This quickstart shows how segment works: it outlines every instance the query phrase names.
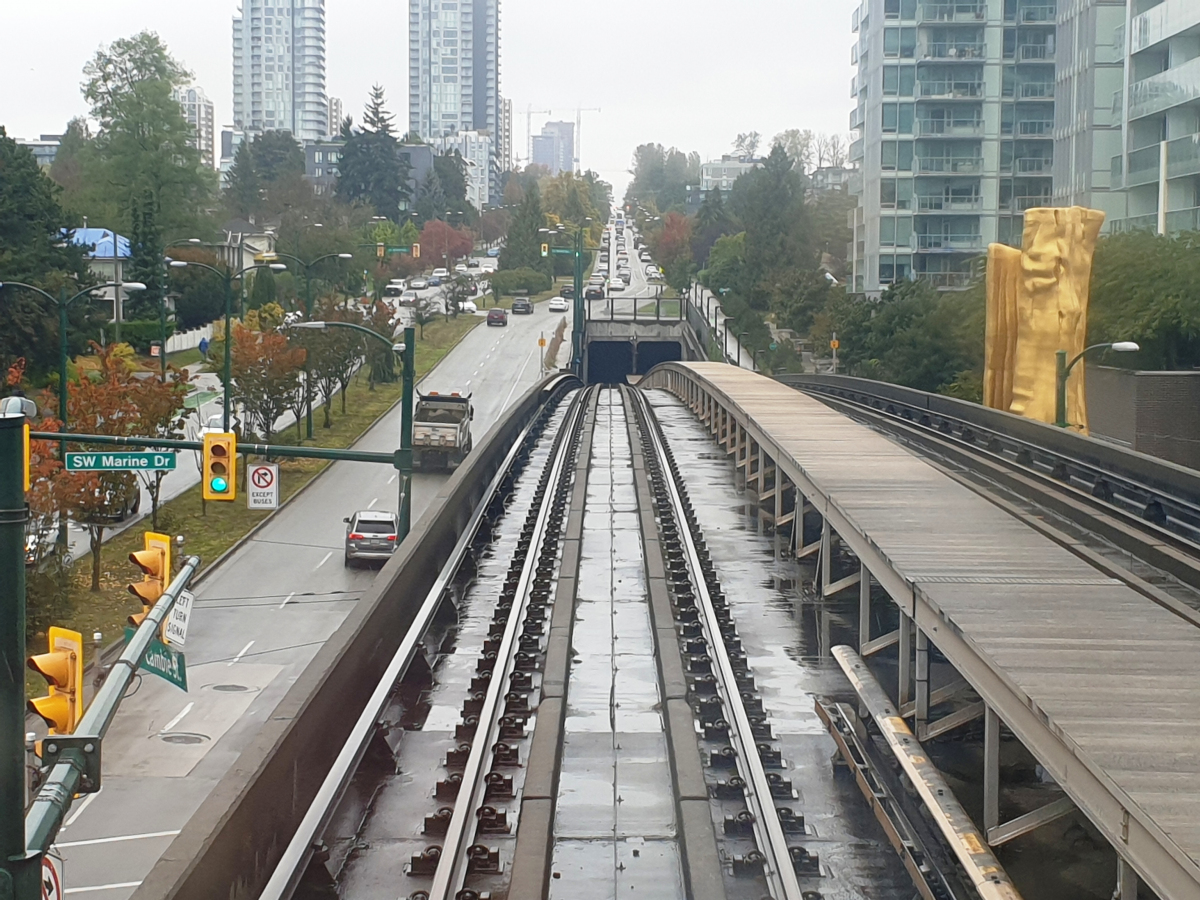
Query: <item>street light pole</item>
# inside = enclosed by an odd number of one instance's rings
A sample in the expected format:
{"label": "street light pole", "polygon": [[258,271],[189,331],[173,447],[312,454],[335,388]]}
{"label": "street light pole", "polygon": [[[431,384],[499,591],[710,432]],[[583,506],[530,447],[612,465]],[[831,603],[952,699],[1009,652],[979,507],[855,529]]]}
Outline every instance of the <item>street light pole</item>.
{"label": "street light pole", "polygon": [[1088,353],[1095,350],[1111,349],[1117,352],[1135,352],[1141,349],[1138,343],[1130,341],[1098,343],[1087,347],[1068,362],[1066,350],[1056,350],[1056,397],[1055,426],[1062,428],[1070,427],[1067,418],[1067,402],[1066,391],[1068,379],[1073,368]]}

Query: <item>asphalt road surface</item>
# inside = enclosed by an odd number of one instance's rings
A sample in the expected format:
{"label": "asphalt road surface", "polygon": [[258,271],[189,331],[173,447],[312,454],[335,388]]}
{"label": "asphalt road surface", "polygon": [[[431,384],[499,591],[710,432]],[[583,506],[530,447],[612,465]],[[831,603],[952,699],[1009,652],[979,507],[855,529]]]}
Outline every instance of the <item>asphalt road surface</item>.
{"label": "asphalt road surface", "polygon": [[[65,861],[66,890],[70,895],[105,900],[129,897],[171,841],[237,757],[322,644],[343,621],[378,570],[343,567],[344,517],[360,509],[397,509],[397,475],[390,467],[341,461],[332,466],[199,586],[186,646],[188,694],[151,675],[143,675],[137,688],[125,699],[105,741],[103,790],[75,802],[57,842]],[[520,394],[542,376],[537,339],[542,332],[549,338],[563,314],[550,314],[542,302],[530,316],[510,316],[508,327],[477,326],[419,386],[425,391],[471,390],[474,395],[476,436],[482,436]],[[400,416],[398,408],[381,420],[358,444],[359,449],[391,452],[398,444]],[[414,476],[414,521],[421,515],[448,475],[419,473]]]}

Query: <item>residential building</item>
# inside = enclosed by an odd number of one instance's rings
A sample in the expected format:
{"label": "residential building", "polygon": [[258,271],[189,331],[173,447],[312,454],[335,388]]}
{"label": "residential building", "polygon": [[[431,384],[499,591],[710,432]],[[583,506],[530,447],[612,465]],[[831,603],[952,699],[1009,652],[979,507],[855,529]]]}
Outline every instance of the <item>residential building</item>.
{"label": "residential building", "polygon": [[1121,154],[1121,108],[1113,99],[1121,94],[1123,83],[1126,0],[1075,0],[1061,6],[1056,33],[1057,67],[1054,118],[1053,206],[1078,205],[1105,211],[1109,225],[1125,215],[1125,199],[1118,176],[1114,185],[1111,164],[1113,157]]}
{"label": "residential building", "polygon": [[224,224],[221,230],[223,235],[222,240],[213,247],[220,263],[232,269],[238,271],[262,262],[264,258],[273,255],[276,249],[278,222],[257,224],[243,219],[232,219]]}
{"label": "residential building", "polygon": [[182,114],[193,130],[193,144],[200,152],[203,165],[208,169],[216,168],[215,147],[216,137],[214,107],[201,88],[194,87],[173,89],[172,98],[180,104]]}
{"label": "residential building", "polygon": [[238,15],[234,15],[232,27],[234,127],[253,135],[269,130],[285,130],[301,141],[325,139],[329,131],[329,106],[325,88],[325,0],[241,0],[242,5]]}
{"label": "residential building", "polygon": [[499,0],[458,0],[452,3],[433,0],[410,0],[409,40],[410,112],[409,130],[429,141],[461,131],[480,131],[496,136],[500,123],[499,100]]}
{"label": "residential building", "polygon": [[456,151],[461,155],[467,165],[468,200],[480,211],[492,201],[491,183],[499,177],[499,165],[498,158],[491,135],[476,131],[464,131],[441,138],[437,144],[440,153]]}
{"label": "residential building", "polygon": [[219,169],[221,184],[224,186],[234,163],[237,149],[246,138],[245,132],[227,125],[221,132]]}
{"label": "residential building", "polygon": [[[397,155],[409,165],[409,185],[412,202],[415,201],[428,174],[434,167],[434,148],[427,144],[400,144]],[[400,209],[407,209],[409,205],[402,201]]]}
{"label": "residential building", "polygon": [[701,165],[701,192],[706,193],[715,188],[725,192],[729,191],[738,177],[754,168],[761,163],[762,159],[745,158],[732,155],[723,155],[720,160],[713,160]]}
{"label": "residential building", "polygon": [[332,138],[336,138],[340,133],[342,123],[344,119],[344,109],[342,99],[334,97],[328,97],[328,124],[326,134]]}
{"label": "residential building", "polygon": [[817,167],[809,176],[809,191],[818,194],[841,190],[846,187],[852,169],[845,166],[835,165]]}
{"label": "residential building", "polygon": [[1146,228],[1162,233],[1200,229],[1200,6],[1193,0],[1131,0],[1123,40],[1125,49],[1124,84],[1114,97],[1114,107],[1121,112],[1122,145],[1110,163],[1114,181],[1119,179],[1126,201],[1125,215],[1111,222],[1112,231]]}
{"label": "residential building", "polygon": [[575,124],[570,121],[547,122],[539,135],[532,137],[531,160],[532,164],[547,167],[552,175],[558,175],[561,171],[574,171]]}
{"label": "residential building", "polygon": [[42,134],[37,140],[25,139],[16,139],[16,143],[30,149],[39,165],[43,168],[48,168],[53,164],[61,142],[62,135]]}
{"label": "residential building", "polygon": [[[108,229],[83,227],[69,230],[67,234],[71,243],[87,247],[85,254],[90,272],[101,282],[107,284],[125,282],[125,269],[131,256],[130,240]],[[127,293],[118,287],[106,287],[99,291],[104,301],[112,306],[111,322],[124,319],[123,310]]]}
{"label": "residential building", "polygon": [[303,148],[305,156],[305,174],[307,179],[313,186],[314,192],[319,195],[326,195],[331,193],[336,185],[338,173],[337,166],[345,142],[340,140],[306,142]]}
{"label": "residential building", "polygon": [[501,97],[500,106],[500,120],[498,130],[498,136],[497,159],[501,172],[511,171],[513,164],[513,104],[511,99]]}
{"label": "residential building", "polygon": [[852,31],[858,36],[850,58],[858,68],[850,89],[856,102],[849,124],[858,134],[848,157],[858,168],[848,182],[859,203],[853,214],[854,239],[849,249],[853,274],[850,289],[874,295],[894,281],[917,277],[949,289],[966,286],[976,261],[990,242],[1021,243],[1024,209],[1051,204],[1057,12],[1052,0],[865,0],[852,15]]}

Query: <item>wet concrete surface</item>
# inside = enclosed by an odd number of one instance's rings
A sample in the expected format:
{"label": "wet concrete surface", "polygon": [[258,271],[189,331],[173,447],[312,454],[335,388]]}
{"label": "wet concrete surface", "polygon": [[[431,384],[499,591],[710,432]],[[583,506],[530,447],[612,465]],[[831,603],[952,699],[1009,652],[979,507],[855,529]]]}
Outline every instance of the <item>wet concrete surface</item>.
{"label": "wet concrete surface", "polygon": [[585,507],[559,790],[557,796],[550,900],[614,900],[619,897],[685,898],[676,829],[674,795],[662,715],[630,447],[622,398],[617,390],[605,389],[598,400]]}
{"label": "wet concrete surface", "polygon": [[[548,423],[516,485],[490,543],[477,560],[474,571],[460,581],[456,607],[443,618],[444,630],[426,637],[427,667],[421,667],[398,692],[385,720],[391,725],[387,741],[396,762],[387,761],[387,772],[373,772],[365,765],[355,776],[351,801],[344,804],[326,838],[335,859],[346,859],[337,880],[337,895],[355,900],[396,900],[428,888],[432,878],[407,874],[412,857],[441,842],[441,837],[423,834],[425,817],[454,802],[435,798],[435,785],[452,772],[445,765],[446,753],[458,745],[455,734],[490,627],[492,611],[498,599],[541,473],[548,463],[553,440],[570,404],[565,398]],[[510,834],[487,836],[486,844],[501,851],[502,868],[493,885],[472,883],[476,890],[501,889],[511,861],[515,837],[515,812],[509,812]],[[525,769],[519,766],[508,769],[519,797]],[[494,802],[495,806],[513,811],[519,806],[515,799]],[[525,729],[531,735],[536,724],[536,712]],[[537,695],[539,680],[535,674],[533,696]]]}
{"label": "wet concrete surface", "polygon": [[799,589],[814,576],[811,567],[777,557],[774,536],[764,533],[754,508],[736,487],[734,466],[690,412],[665,391],[649,391],[648,396],[676,458],[735,621],[785,766],[780,774],[791,780],[795,797],[787,804],[805,817],[807,835],[800,843],[820,857],[820,876],[802,876],[801,887],[828,900],[911,900],[915,891],[911,881],[851,779],[831,765],[836,747],[814,712],[815,696],[852,701],[854,695],[827,651],[834,644],[855,642],[858,598],[817,602]]}

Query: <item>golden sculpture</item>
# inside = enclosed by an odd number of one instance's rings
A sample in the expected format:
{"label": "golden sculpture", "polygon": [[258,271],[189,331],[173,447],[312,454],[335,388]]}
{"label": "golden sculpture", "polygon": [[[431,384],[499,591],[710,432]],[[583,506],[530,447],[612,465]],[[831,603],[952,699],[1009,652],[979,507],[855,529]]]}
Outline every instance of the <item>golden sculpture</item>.
{"label": "golden sculpture", "polygon": [[[984,394],[984,404],[1049,423],[1055,422],[1056,351],[1065,350],[1070,359],[1086,347],[1087,317],[1092,258],[1105,213],[1081,207],[1031,209],[1026,212],[1022,251],[993,243],[989,248],[987,283],[987,319]],[[1067,413],[1072,426],[1087,434],[1087,415],[1084,372],[1080,366],[1068,382]]]}

